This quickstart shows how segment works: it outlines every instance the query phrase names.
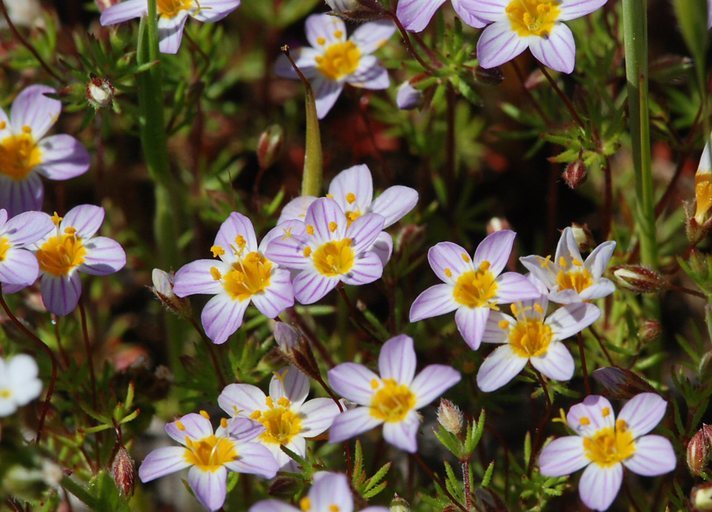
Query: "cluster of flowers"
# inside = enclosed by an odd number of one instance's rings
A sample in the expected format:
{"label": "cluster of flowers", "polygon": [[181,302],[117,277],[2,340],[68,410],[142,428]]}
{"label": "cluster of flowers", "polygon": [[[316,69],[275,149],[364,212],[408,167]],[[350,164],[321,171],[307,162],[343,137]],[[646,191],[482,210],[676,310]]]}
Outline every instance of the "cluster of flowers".
{"label": "cluster of flowers", "polygon": [[90,158],[87,151],[77,139],[65,134],[45,136],[60,115],[61,102],[48,96],[57,94],[55,90],[45,86],[35,85],[24,89],[13,102],[9,118],[0,108],[0,281],[3,293],[13,293],[34,284],[39,276],[42,299],[47,310],[57,315],[65,315],[76,309],[81,293],[81,283],[79,272],[101,276],[117,272],[125,265],[126,257],[120,245],[112,239],[96,235],[104,219],[104,209],[92,205],[81,205],[73,208],[62,218],[55,213],[52,217],[38,210],[42,207],[44,190],[40,175],[52,180],[64,180],[80,175],[88,170]]}
{"label": "cluster of flowers", "polygon": [[[383,345],[378,361],[379,375],[362,365],[351,363],[340,364],[329,371],[329,383],[333,390],[355,405],[352,409],[344,402],[322,397],[306,401],[309,391],[309,380],[296,368],[291,366],[276,372],[270,382],[268,396],[256,386],[245,384],[230,384],[220,393],[217,403],[230,418],[221,419],[218,429],[213,429],[208,412],[192,413],[166,425],[166,433],[183,446],[157,448],[146,457],[138,471],[143,483],[189,467],[188,482],[199,501],[210,510],[218,510],[225,502],[227,471],[249,473],[272,479],[279,469],[291,469],[295,464],[282,447],[302,457],[306,457],[306,438],[313,438],[329,429],[329,442],[340,442],[383,424],[384,440],[410,453],[417,451],[416,435],[420,422],[419,409],[428,405],[460,380],[459,373],[446,365],[429,365],[415,376],[417,362],[412,339],[403,335],[392,338]],[[331,490],[318,491],[319,479],[311,492],[331,492],[329,499],[333,503],[345,500],[351,502],[351,492]],[[273,501],[256,505],[252,510],[272,510],[277,506]],[[315,510],[323,510],[311,493],[307,499],[314,501]]]}

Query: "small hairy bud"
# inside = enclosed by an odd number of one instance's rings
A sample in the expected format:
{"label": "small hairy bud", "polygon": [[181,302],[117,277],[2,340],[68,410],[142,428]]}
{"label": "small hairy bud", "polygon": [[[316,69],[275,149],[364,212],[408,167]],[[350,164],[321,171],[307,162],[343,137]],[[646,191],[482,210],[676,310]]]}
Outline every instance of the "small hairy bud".
{"label": "small hairy bud", "polygon": [[659,321],[647,319],[643,320],[638,330],[638,337],[645,343],[649,343],[657,339],[661,335],[662,331],[662,327]]}
{"label": "small hairy bud", "polygon": [[397,494],[395,494],[390,504],[390,512],[410,512],[411,509],[409,503],[405,499],[401,497]]}
{"label": "small hairy bud", "polygon": [[398,108],[402,110],[412,110],[420,107],[423,102],[423,93],[414,87],[411,80],[405,81],[399,86],[397,94],[396,101]]}
{"label": "small hairy bud", "polygon": [[95,109],[100,109],[110,107],[113,103],[115,93],[115,89],[111,82],[108,79],[92,76],[86,86],[86,98],[90,105]]}
{"label": "small hairy bud", "polygon": [[498,231],[507,230],[511,229],[511,225],[506,218],[494,217],[489,220],[486,227],[486,231],[488,235]]}
{"label": "small hairy bud", "polygon": [[568,187],[572,189],[575,189],[586,181],[587,177],[587,169],[583,161],[578,159],[567,165],[562,175],[562,178]]}
{"label": "small hairy bud", "polygon": [[629,399],[640,393],[647,392],[654,392],[653,388],[645,381],[629,370],[617,367],[605,367],[593,371],[591,375],[605,391],[605,396],[616,399]]}
{"label": "small hairy bud", "polygon": [[306,375],[312,378],[319,379],[319,373],[318,366],[309,345],[303,337],[301,332],[284,322],[274,322],[273,327],[273,334],[281,354],[287,361],[296,367]]}
{"label": "small hairy bud", "polygon": [[444,429],[457,436],[462,430],[463,426],[463,416],[461,410],[452,402],[446,399],[441,399],[437,414],[437,420]]}
{"label": "small hairy bud", "polygon": [[692,489],[690,499],[694,511],[708,511],[712,510],[712,483],[706,483],[701,485],[697,486]]}
{"label": "small hairy bud", "polygon": [[280,125],[271,125],[260,135],[257,146],[257,156],[259,165],[261,169],[266,169],[272,166],[279,156],[283,147],[284,139],[284,131]]}
{"label": "small hairy bud", "polygon": [[136,470],[135,472],[135,463],[129,453],[122,445],[117,452],[111,467],[111,474],[120,492],[125,496],[131,496],[134,491]]}
{"label": "small hairy bud", "polygon": [[175,313],[181,316],[186,317],[190,316],[191,312],[191,308],[190,303],[187,299],[178,297],[173,291],[174,283],[174,274],[166,272],[157,268],[152,270],[152,281],[153,285],[150,289],[163,305]]}
{"label": "small hairy bud", "polygon": [[712,426],[703,423],[701,428],[696,432],[687,444],[686,459],[688,467],[692,475],[696,476],[700,476],[712,457]]}
{"label": "small hairy bud", "polygon": [[641,265],[624,265],[612,268],[613,274],[619,285],[627,289],[636,293],[653,293],[667,289],[669,285],[664,277],[656,271]]}

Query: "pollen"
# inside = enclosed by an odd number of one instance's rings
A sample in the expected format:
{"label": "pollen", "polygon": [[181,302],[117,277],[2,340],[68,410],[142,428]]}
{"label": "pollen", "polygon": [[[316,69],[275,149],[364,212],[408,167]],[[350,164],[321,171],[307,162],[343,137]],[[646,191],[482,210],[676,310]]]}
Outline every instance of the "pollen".
{"label": "pollen", "polygon": [[182,11],[190,10],[193,6],[193,0],[157,0],[157,8],[159,16],[166,18],[174,18]]}
{"label": "pollen", "polygon": [[461,257],[464,262],[469,263],[470,259],[469,255],[467,253],[463,252],[462,254],[461,252]]}
{"label": "pollen", "polygon": [[341,510],[339,506],[335,504],[330,504],[328,510],[328,512],[340,512],[340,510]]}
{"label": "pollen", "polygon": [[377,379],[373,379],[370,381],[370,385],[373,390],[377,389],[380,385],[379,381]]}
{"label": "pollen", "polygon": [[292,405],[291,404],[290,400],[283,396],[284,397],[280,397],[277,403],[279,403],[277,404],[284,407],[288,407]]}
{"label": "pollen", "polygon": [[23,126],[23,133],[6,137],[0,141],[0,176],[5,176],[15,181],[24,181],[32,171],[43,162],[42,151],[30,133],[31,131],[25,131]]}
{"label": "pollen", "polygon": [[351,204],[355,202],[357,198],[355,194],[351,192],[350,192],[346,194],[345,198],[348,203]]}
{"label": "pollen", "polygon": [[185,431],[186,429],[185,425],[180,421],[176,421],[175,423],[176,427],[179,431]]}
{"label": "pollen", "polygon": [[498,324],[498,325],[500,328],[500,329],[504,330],[508,329],[510,324],[509,321],[505,320],[501,320]]}
{"label": "pollen", "polygon": [[245,238],[241,235],[237,235],[235,239],[235,243],[237,246],[237,247],[241,249],[245,247],[246,243],[247,243]]}
{"label": "pollen", "polygon": [[249,419],[258,420],[261,416],[261,411],[257,410],[251,413],[249,417],[251,418]]}
{"label": "pollen", "polygon": [[201,416],[205,418],[206,419],[210,419],[210,416],[207,411],[203,410],[200,410],[199,412]]}
{"label": "pollen", "polygon": [[539,303],[535,303],[533,307],[536,312],[543,315],[544,311],[542,307]]}
{"label": "pollen", "polygon": [[445,275],[448,277],[452,277],[453,274],[451,269],[448,267],[447,266],[444,270]]}
{"label": "pollen", "polygon": [[334,232],[338,229],[338,225],[336,222],[332,221],[330,222],[329,223],[329,228],[330,232]]}
{"label": "pollen", "polygon": [[311,501],[309,497],[304,497],[299,501],[300,508],[302,512],[309,512],[311,509]]}
{"label": "pollen", "polygon": [[213,245],[210,249],[211,252],[214,258],[215,257],[216,258],[225,254],[225,250],[222,246],[218,245]]}
{"label": "pollen", "polygon": [[558,262],[560,267],[565,268],[569,265],[568,264],[567,259],[562,256],[563,257],[560,257]]}
{"label": "pollen", "polygon": [[221,418],[220,422],[220,426],[224,429],[226,429],[227,428],[229,423],[227,419],[225,418]]}
{"label": "pollen", "polygon": [[579,423],[584,426],[590,425],[591,422],[589,418],[585,416],[583,416],[579,419]]}
{"label": "pollen", "polygon": [[308,225],[307,224],[306,229],[307,234],[312,235],[314,235],[315,230],[313,225]]}
{"label": "pollen", "polygon": [[311,256],[312,252],[312,251],[311,247],[307,246],[304,249],[303,253],[304,257],[310,258],[309,257]]}
{"label": "pollen", "polygon": [[0,121],[0,130],[4,130],[7,127],[7,123],[4,121]]}
{"label": "pollen", "polygon": [[585,455],[592,462],[603,468],[608,468],[628,459],[634,455],[636,451],[636,445],[632,434],[625,423],[619,424],[617,421],[616,428],[606,427],[597,431],[590,437],[584,438],[583,442]]}
{"label": "pollen", "polygon": [[317,69],[328,79],[334,81],[339,81],[352,74],[358,69],[361,61],[361,51],[356,44],[351,41],[332,43],[330,46],[326,47],[323,53],[315,58]]}
{"label": "pollen", "polygon": [[561,13],[558,0],[511,0],[505,10],[513,31],[521,37],[538,36],[543,38],[547,38],[553,29]]}
{"label": "pollen", "polygon": [[320,45],[324,45],[326,43],[326,39],[323,37],[318,37],[317,39],[317,43]]}
{"label": "pollen", "polygon": [[57,212],[55,211],[52,216],[51,219],[55,226],[59,226],[59,225],[63,219],[63,217],[59,216]]}
{"label": "pollen", "polygon": [[609,416],[611,412],[609,407],[604,407],[601,412],[602,416],[605,418]]}
{"label": "pollen", "polygon": [[276,405],[271,397],[267,397],[267,403],[268,409],[261,411],[260,416],[254,418],[264,426],[266,430],[259,437],[263,442],[273,444],[285,445],[291,442],[293,438],[300,434],[302,430],[302,419],[300,415],[291,410],[291,402],[285,397],[281,397]]}
{"label": "pollen", "polygon": [[562,270],[558,272],[556,280],[559,290],[566,290],[570,289],[580,293],[589,287],[593,284],[593,277],[588,269],[584,267],[578,267],[568,271]]}
{"label": "pollen", "polygon": [[540,267],[546,269],[548,269],[551,263],[551,255],[547,255],[546,257],[539,262]]}
{"label": "pollen", "polygon": [[325,243],[318,247],[314,253],[313,258],[314,265],[317,271],[323,275],[330,277],[344,275],[351,271],[355,263],[355,259],[356,255],[352,247],[352,242],[349,237],[344,239]]}
{"label": "pollen", "polygon": [[344,34],[343,31],[339,30],[337,30],[334,32],[334,36],[338,39],[342,38]]}
{"label": "pollen", "polygon": [[210,271],[212,277],[215,281],[219,281],[222,279],[222,275],[217,267],[212,267],[211,266]]}
{"label": "pollen", "polygon": [[32,128],[28,125],[23,125],[22,128],[22,132],[26,134],[30,134],[32,132]]}
{"label": "pollen", "polygon": [[407,385],[398,383],[392,379],[383,379],[384,386],[373,395],[370,406],[370,413],[372,417],[387,423],[395,423],[403,421],[410,411],[415,408],[416,398],[414,394]]}
{"label": "pollen", "polygon": [[577,259],[573,259],[572,262],[573,265],[579,267],[583,266],[583,262],[581,260]]}

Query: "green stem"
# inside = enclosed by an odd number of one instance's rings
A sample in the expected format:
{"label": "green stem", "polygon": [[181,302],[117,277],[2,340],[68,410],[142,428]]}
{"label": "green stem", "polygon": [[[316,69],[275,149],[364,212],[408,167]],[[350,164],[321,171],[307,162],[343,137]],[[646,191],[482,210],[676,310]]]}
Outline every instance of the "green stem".
{"label": "green stem", "polygon": [[637,228],[641,247],[641,263],[657,268],[658,259],[655,226],[655,204],[651,165],[651,150],[648,93],[647,10],[647,0],[622,0],[624,43],[629,111],[629,125],[631,134],[636,186],[636,204],[635,208]]}

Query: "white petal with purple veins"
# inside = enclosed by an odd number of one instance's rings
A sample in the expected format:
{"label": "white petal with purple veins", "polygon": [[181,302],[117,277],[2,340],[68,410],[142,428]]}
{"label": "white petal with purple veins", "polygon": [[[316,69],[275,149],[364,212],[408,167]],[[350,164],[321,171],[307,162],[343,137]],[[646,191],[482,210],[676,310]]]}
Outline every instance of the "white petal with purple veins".
{"label": "white petal with purple veins", "polygon": [[401,384],[410,385],[415,374],[416,364],[416,357],[412,338],[405,335],[398,335],[385,342],[380,351],[378,363],[379,372],[382,379],[392,379]]}
{"label": "white petal with purple veins", "polygon": [[519,37],[512,29],[508,20],[497,21],[486,27],[481,34],[477,46],[477,56],[482,67],[487,69],[499,66],[515,58],[525,50],[528,45],[525,39]]}
{"label": "white petal with purple veins", "polygon": [[416,395],[416,404],[414,408],[419,409],[429,404],[436,399],[461,380],[460,373],[451,367],[445,365],[434,364],[425,367],[413,380],[410,386],[410,390]]}
{"label": "white petal with purple veins", "polygon": [[590,461],[585,455],[584,451],[583,438],[578,436],[566,436],[554,440],[543,448],[539,456],[538,462],[540,471],[544,476],[553,477],[565,476],[571,474],[588,465]]}
{"label": "white petal with purple veins", "polygon": [[639,475],[646,476],[658,476],[673,471],[676,465],[676,457],[672,446],[669,440],[661,436],[655,435],[648,435],[640,438],[635,441],[635,452],[632,457],[623,461],[623,465],[630,470]]}
{"label": "white petal with purple veins", "polygon": [[389,443],[409,453],[415,453],[417,450],[417,441],[416,437],[420,422],[419,415],[412,410],[401,422],[385,422],[383,429],[383,437]]}
{"label": "white petal with purple veins", "polygon": [[636,395],[625,404],[618,415],[618,419],[626,422],[628,428],[634,437],[642,436],[654,429],[657,424],[661,421],[665,414],[667,403],[663,398],[654,393],[641,393]]}
{"label": "white petal with purple veins", "polygon": [[522,371],[526,365],[528,360],[515,354],[509,345],[502,345],[494,350],[485,360],[480,367],[477,376],[477,383],[479,388],[483,391],[490,392],[500,388],[508,383]]}
{"label": "white petal with purple veins", "polygon": [[69,135],[61,134],[44,138],[38,145],[42,153],[42,161],[36,170],[42,175],[51,180],[66,180],[80,175],[88,171],[90,163],[90,155],[84,146],[75,138]]}
{"label": "white petal with purple veins", "polygon": [[337,394],[349,400],[362,405],[370,405],[374,391],[371,384],[373,381],[380,382],[380,378],[373,372],[364,366],[356,363],[342,363],[328,371],[328,379],[331,386]]}
{"label": "white petal with purple veins", "polygon": [[331,443],[340,442],[355,437],[380,425],[383,422],[371,416],[370,411],[368,407],[358,407],[358,408],[346,411],[336,416],[332,425],[329,431],[329,440]]}
{"label": "white petal with purple veins", "polygon": [[429,318],[449,313],[459,308],[458,304],[453,297],[453,286],[446,284],[439,284],[430,287],[424,291],[416,298],[411,307],[409,315],[410,322],[416,322],[426,318]]}
{"label": "white petal with purple veins", "polygon": [[579,494],[585,505],[594,510],[602,511],[608,509],[616,498],[623,479],[623,466],[618,463],[611,467],[603,469],[596,464],[590,464],[583,473],[579,483]]}
{"label": "white petal with purple veins", "polygon": [[103,276],[117,272],[125,266],[126,262],[126,256],[125,252],[119,243],[112,239],[105,237],[93,237],[85,243],[85,248],[87,252],[84,258],[84,262],[79,268],[80,271],[91,275]]}
{"label": "white petal with purple veins", "polygon": [[220,293],[209,300],[203,309],[201,315],[201,321],[207,336],[216,344],[223,344],[239,328],[242,323],[244,313],[250,301],[248,300],[242,301],[234,300],[226,294]]}

